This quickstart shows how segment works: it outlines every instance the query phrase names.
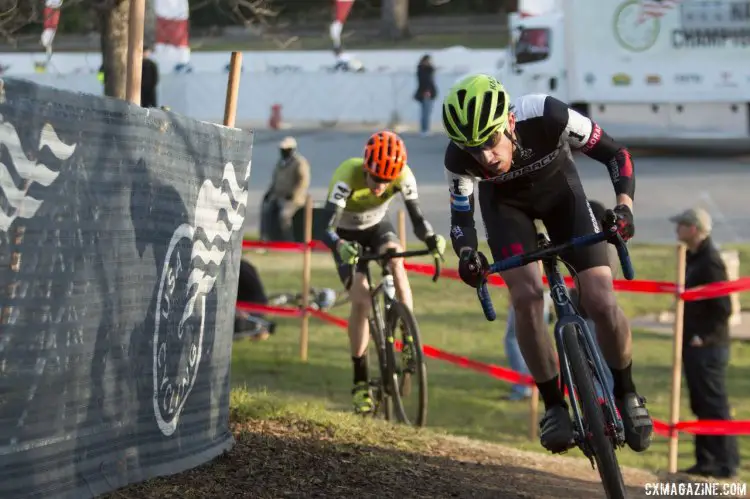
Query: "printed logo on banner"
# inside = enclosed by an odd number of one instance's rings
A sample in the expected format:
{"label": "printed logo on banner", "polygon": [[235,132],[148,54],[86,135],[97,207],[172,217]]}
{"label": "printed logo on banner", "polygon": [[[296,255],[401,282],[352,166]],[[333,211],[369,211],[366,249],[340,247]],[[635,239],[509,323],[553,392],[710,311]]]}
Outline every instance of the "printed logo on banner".
{"label": "printed logo on banner", "polygon": [[624,73],[617,73],[612,76],[612,81],[613,85],[618,86],[626,86],[630,85],[631,81],[631,77]]}
{"label": "printed logo on banner", "polygon": [[719,74],[719,77],[716,83],[716,87],[730,88],[734,88],[738,86],[738,84],[733,74],[727,71],[724,71]]}
{"label": "printed logo on banner", "polygon": [[[160,430],[167,437],[176,431],[180,415],[197,377],[203,345],[206,311],[206,298],[213,289],[233,235],[240,232],[244,221],[248,190],[238,185],[233,164],[227,163],[218,186],[205,179],[198,193],[193,224],[183,224],[175,230],[168,247],[162,269],[156,303],[153,349],[153,409]],[[251,167],[249,162],[243,179],[248,180]]]}
{"label": "printed logo on banner", "polygon": [[675,74],[674,79],[675,83],[682,84],[698,84],[702,83],[703,79],[703,75],[696,73],[687,73],[683,74]]}
{"label": "printed logo on banner", "polygon": [[625,0],[614,12],[614,36],[619,45],[632,52],[643,52],[654,46],[660,33],[660,22],[658,18],[662,16],[664,12],[676,4],[680,0]]}
{"label": "printed logo on banner", "polygon": [[660,85],[662,80],[660,76],[658,75],[647,75],[646,80],[646,84],[649,85]]}
{"label": "printed logo on banner", "polygon": [[680,29],[673,30],[671,34],[671,46],[676,49],[729,48],[746,48],[750,43],[750,4],[746,1],[728,2],[693,0],[686,0],[680,4],[681,20]]}
{"label": "printed logo on banner", "polygon": [[[0,115],[0,144],[6,147],[10,161],[6,163],[0,154],[0,198],[4,197],[6,201],[6,207],[0,207],[0,231],[6,232],[16,218],[27,219],[33,218],[45,200],[36,198],[45,191],[37,186],[48,188],[57,178],[60,172],[51,169],[35,157],[29,158],[24,150],[16,128]],[[48,123],[41,128],[37,152],[48,149],[57,160],[64,161],[70,158],[76,150],[77,144],[67,145],[60,140],[52,126]],[[20,186],[14,179],[16,178],[21,179]],[[36,185],[34,189],[30,194],[30,188]]]}

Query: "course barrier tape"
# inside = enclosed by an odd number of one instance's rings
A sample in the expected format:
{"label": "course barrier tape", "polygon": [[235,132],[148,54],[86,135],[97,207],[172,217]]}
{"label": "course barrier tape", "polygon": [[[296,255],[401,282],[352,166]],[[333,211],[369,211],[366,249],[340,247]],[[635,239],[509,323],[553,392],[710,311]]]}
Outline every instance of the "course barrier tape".
{"label": "course barrier tape", "polygon": [[[739,292],[750,291],[750,277],[743,277],[736,280],[718,282],[696,287],[683,291],[680,295],[684,301],[695,301],[719,297]],[[635,280],[631,281],[616,279],[612,282],[616,291],[656,294],[677,294],[677,284],[664,281],[642,280]],[[303,252],[308,245],[304,243],[284,242],[272,242],[244,240],[242,249],[270,249],[280,251]],[[434,266],[427,264],[417,264],[405,261],[405,267],[408,271],[431,276],[434,272]],[[452,269],[441,269],[441,277],[460,280],[458,272]],[[497,275],[491,275],[488,279],[488,284],[502,288],[505,284],[501,277]],[[315,251],[329,251],[322,241],[312,241],[309,245]],[[570,286],[574,285],[573,279],[567,275],[565,282]],[[542,280],[547,283],[546,276]]]}
{"label": "course barrier tape", "polygon": [[[654,432],[659,435],[669,437],[672,431],[700,435],[750,435],[750,421],[705,420],[680,422],[674,426],[653,418]],[[499,366],[477,361],[441,350],[426,344],[422,348],[425,356],[444,361],[457,366],[473,370],[510,383],[522,383],[528,385],[534,385],[533,377]],[[270,306],[246,302],[237,302],[237,308],[249,313],[261,313],[289,317],[301,317],[304,313],[302,308],[285,306]],[[348,320],[308,307],[309,314],[341,328],[347,328]],[[396,346],[400,351],[401,345],[397,339]]]}

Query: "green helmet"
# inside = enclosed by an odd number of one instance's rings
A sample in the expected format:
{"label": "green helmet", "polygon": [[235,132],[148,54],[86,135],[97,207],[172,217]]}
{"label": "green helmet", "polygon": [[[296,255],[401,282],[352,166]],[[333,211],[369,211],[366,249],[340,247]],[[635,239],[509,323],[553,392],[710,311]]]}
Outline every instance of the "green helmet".
{"label": "green helmet", "polygon": [[473,146],[481,145],[497,131],[504,131],[508,121],[509,97],[503,86],[498,80],[491,76],[483,74],[476,74],[464,78],[453,86],[443,100],[443,110],[442,117],[444,129],[450,138],[455,142],[462,145]]}

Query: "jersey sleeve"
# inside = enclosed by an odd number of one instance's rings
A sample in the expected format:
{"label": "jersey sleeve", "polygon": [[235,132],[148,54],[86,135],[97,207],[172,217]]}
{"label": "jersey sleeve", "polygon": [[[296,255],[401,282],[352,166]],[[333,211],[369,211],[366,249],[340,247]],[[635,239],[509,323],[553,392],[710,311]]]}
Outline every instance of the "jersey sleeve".
{"label": "jersey sleeve", "polygon": [[337,243],[339,238],[336,232],[337,227],[348,200],[352,193],[352,189],[345,175],[341,173],[345,168],[345,162],[335,171],[330,183],[326,198],[325,210],[328,221],[325,233],[323,237],[323,242],[331,249],[335,249]]}
{"label": "jersey sleeve", "polygon": [[448,186],[450,198],[451,227],[450,235],[455,254],[460,255],[461,249],[467,247],[475,250],[478,246],[478,242],[474,219],[474,176],[462,167],[460,155],[449,146],[445,158],[445,175]]}
{"label": "jersey sleeve", "polygon": [[402,195],[405,202],[407,201],[418,200],[417,182],[412,170],[407,166],[404,167],[403,172],[399,178],[399,182],[398,187]]}
{"label": "jersey sleeve", "polygon": [[415,235],[422,241],[434,233],[432,226],[426,219],[420,207],[418,198],[416,178],[407,164],[404,169],[402,174],[399,178],[398,188],[403,196],[404,204],[411,220]]}
{"label": "jersey sleeve", "polygon": [[348,183],[344,180],[335,178],[331,181],[327,195],[327,201],[343,209],[346,207],[348,199],[352,192],[352,189]]}
{"label": "jersey sleeve", "polygon": [[605,165],[608,169],[616,195],[625,194],[634,199],[635,181],[634,168],[631,156],[627,148],[618,143],[597,124],[554,97],[546,96],[544,106],[544,120],[546,132],[554,137],[558,137],[572,148],[581,152]]}

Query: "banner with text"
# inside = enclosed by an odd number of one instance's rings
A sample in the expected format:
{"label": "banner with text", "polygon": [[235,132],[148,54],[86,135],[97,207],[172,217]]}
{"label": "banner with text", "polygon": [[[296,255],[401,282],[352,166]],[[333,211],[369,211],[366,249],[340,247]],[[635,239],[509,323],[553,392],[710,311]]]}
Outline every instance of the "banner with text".
{"label": "banner with text", "polygon": [[155,476],[179,472],[210,460],[233,445],[228,425],[229,375],[234,312],[252,147],[252,133],[197,121],[156,110],[147,110],[118,100],[65,92],[20,80],[0,79],[0,394],[0,497],[90,497]]}

